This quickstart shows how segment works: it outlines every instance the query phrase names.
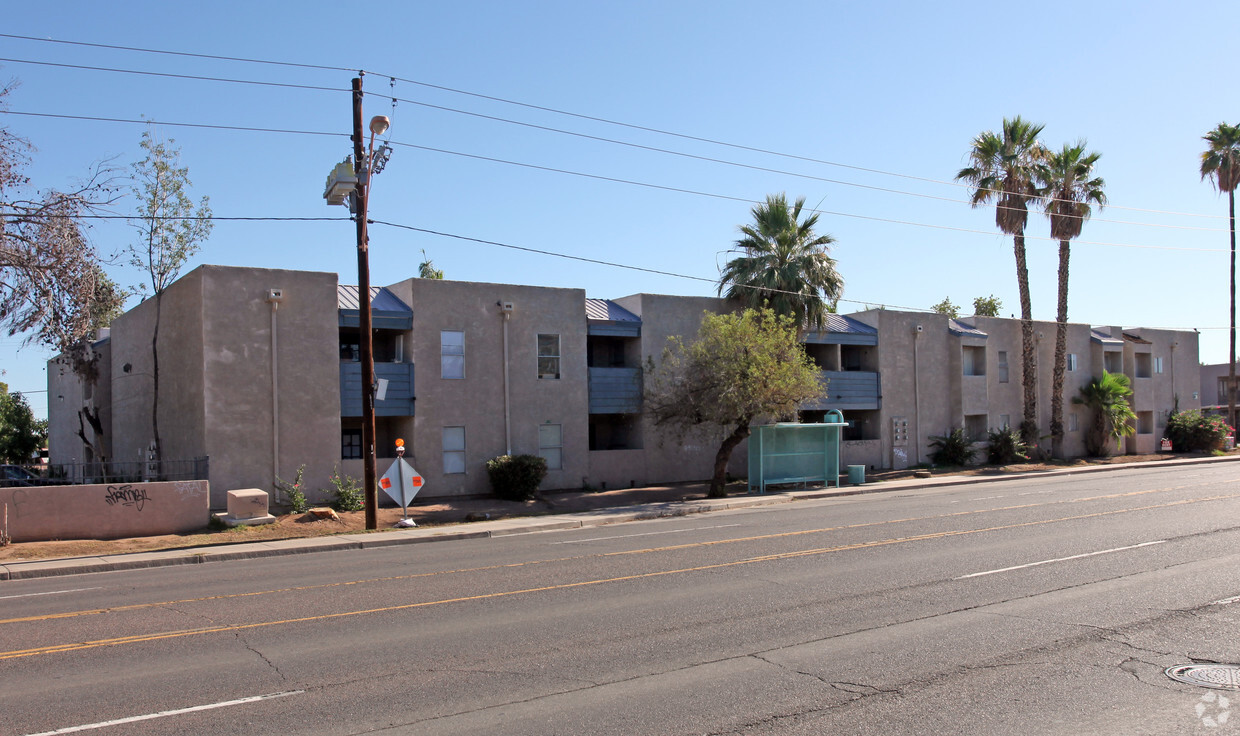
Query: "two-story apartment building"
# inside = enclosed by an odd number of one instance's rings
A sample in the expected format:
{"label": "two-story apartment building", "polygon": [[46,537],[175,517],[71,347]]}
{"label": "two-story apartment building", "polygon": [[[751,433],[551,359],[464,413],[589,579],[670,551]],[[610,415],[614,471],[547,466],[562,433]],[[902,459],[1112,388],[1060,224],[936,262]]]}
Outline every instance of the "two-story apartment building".
{"label": "two-story apartment building", "polygon": [[[549,464],[544,488],[621,487],[709,478],[717,445],[708,437],[678,440],[661,432],[642,411],[643,365],[659,359],[669,336],[693,337],[704,313],[728,309],[721,299],[643,294],[608,300],[586,298],[584,290],[420,279],[409,279],[371,290],[376,397],[376,447],[381,473],[393,457],[396,438],[405,440],[408,458],[425,478],[424,497],[487,494],[486,460],[507,453],[541,454]],[[212,504],[222,507],[227,490],[246,487],[272,488],[276,477],[290,479],[303,464],[308,488],[323,488],[335,468],[358,479],[362,472],[358,289],[321,272],[202,266],[176,282],[164,293],[160,332],[159,426],[165,458],[210,456]],[[841,409],[850,424],[844,435],[842,462],[879,469],[926,463],[931,437],[960,426],[979,438],[991,427],[1020,423],[1020,322],[996,318],[949,319],[936,314],[871,310],[850,315],[830,315],[824,329],[803,333],[807,351],[828,381],[827,396],[802,407],[803,421],[819,421],[827,409]],[[112,460],[145,458],[151,444],[153,372],[151,353],[154,301],[149,299],[115,320],[107,337],[97,342],[98,378],[89,384],[56,360],[49,364],[50,454],[53,463],[93,461],[79,431]],[[1132,376],[1138,433],[1126,449],[1153,451],[1168,411],[1192,406],[1198,380],[1196,333],[1070,326],[1066,418],[1068,455],[1083,455],[1087,416],[1069,400],[1103,366]],[[1039,426],[1047,426],[1055,324],[1038,322]],[[97,436],[78,416],[81,409],[98,410],[103,431]],[[744,447],[734,452],[731,473],[745,475]]]}

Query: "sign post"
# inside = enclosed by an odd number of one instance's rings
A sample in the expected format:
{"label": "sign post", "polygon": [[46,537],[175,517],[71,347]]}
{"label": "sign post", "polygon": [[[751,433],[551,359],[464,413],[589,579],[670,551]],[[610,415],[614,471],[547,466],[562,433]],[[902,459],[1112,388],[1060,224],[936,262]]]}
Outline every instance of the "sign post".
{"label": "sign post", "polygon": [[417,523],[408,517],[407,507],[421,489],[424,481],[421,475],[410,465],[403,458],[405,450],[403,439],[396,439],[396,446],[397,458],[382,477],[379,482],[379,486],[395,501],[402,505],[403,519],[396,525],[403,528],[416,527]]}

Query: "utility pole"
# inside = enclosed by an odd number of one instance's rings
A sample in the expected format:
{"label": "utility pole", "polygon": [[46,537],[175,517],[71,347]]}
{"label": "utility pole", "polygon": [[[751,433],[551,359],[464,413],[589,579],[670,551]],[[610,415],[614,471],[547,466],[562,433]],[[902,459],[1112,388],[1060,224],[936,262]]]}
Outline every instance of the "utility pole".
{"label": "utility pole", "polygon": [[354,197],[358,260],[359,304],[359,347],[361,363],[362,401],[362,436],[364,472],[365,525],[368,530],[377,530],[377,480],[375,438],[375,397],[372,322],[368,257],[368,235],[367,231],[368,203],[367,190],[369,186],[370,164],[365,157],[362,122],[362,81],[359,77],[352,80],[352,101],[354,164],[357,181]]}

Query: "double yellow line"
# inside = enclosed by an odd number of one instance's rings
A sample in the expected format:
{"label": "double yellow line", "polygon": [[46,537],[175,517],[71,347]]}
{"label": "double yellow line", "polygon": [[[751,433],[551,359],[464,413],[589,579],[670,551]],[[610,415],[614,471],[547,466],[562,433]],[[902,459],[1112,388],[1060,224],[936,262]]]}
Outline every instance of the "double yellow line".
{"label": "double yellow line", "polygon": [[[4,660],[216,633],[230,632],[406,610],[473,601],[487,600],[711,570],[817,555],[1024,528],[1237,498],[1235,493],[1123,509],[963,530],[954,530],[766,555],[727,562],[468,596],[326,614],[245,624],[226,625],[134,635],[0,652],[0,660]],[[497,569],[580,559],[644,553],[785,537],[894,523],[976,514],[985,511],[969,511],[933,517],[879,522],[646,549],[494,566],[310,586],[185,600],[172,603],[227,599],[287,591],[306,590],[367,582],[407,579],[460,572]],[[149,603],[130,606],[6,620],[0,622],[36,621],[172,604]],[[1139,495],[1175,489],[1159,489],[1073,500],[1066,503]],[[1050,504],[1032,504],[987,510],[992,511],[1017,509]]]}

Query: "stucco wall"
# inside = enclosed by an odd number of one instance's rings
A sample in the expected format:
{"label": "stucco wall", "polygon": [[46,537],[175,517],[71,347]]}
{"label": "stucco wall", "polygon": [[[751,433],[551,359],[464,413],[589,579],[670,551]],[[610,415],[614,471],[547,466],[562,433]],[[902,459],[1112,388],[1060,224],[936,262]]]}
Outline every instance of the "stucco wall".
{"label": "stucco wall", "polygon": [[[579,488],[588,476],[588,421],[585,296],[584,290],[418,279],[412,279],[387,287],[414,309],[411,355],[416,368],[416,413],[413,438],[405,438],[412,455],[411,461],[427,482],[420,496],[431,497],[485,494],[491,492],[484,462],[505,453],[504,364],[504,320],[498,303],[510,302],[515,306],[507,323],[510,436],[513,454],[539,454],[539,425],[561,425],[563,468],[550,470],[542,486],[543,490]],[[465,348],[465,379],[444,379],[441,370],[441,330],[464,331]],[[465,427],[466,473],[445,474],[443,459],[443,427]],[[537,370],[537,334],[560,335],[560,379],[540,379]]]}
{"label": "stucco wall", "polygon": [[15,542],[38,541],[53,539],[108,539],[182,533],[204,528],[209,520],[207,481],[166,482],[20,488],[0,488],[0,503],[8,507],[9,534]]}
{"label": "stucco wall", "polygon": [[[111,424],[112,420],[111,381],[111,348],[110,337],[104,337],[92,344],[91,349],[96,356],[95,362],[96,378],[92,387],[74,372],[69,361],[61,355],[49,360],[47,367],[48,382],[49,462],[56,464],[75,464],[87,461],[85,444],[77,434],[80,425],[107,459],[112,456]],[[97,435],[88,421],[79,425],[79,411],[98,410],[102,433]]]}

